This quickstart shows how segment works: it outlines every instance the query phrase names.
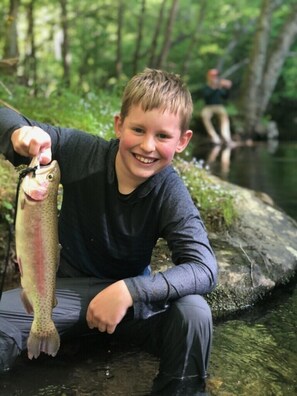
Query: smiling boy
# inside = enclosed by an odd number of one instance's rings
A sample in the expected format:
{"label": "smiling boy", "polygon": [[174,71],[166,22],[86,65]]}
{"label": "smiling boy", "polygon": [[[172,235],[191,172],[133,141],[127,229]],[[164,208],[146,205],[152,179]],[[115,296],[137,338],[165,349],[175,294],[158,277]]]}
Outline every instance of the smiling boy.
{"label": "smiling boy", "polygon": [[[56,158],[59,162],[63,187],[63,202],[59,219],[59,236],[62,247],[57,282],[57,306],[53,312],[53,318],[60,335],[83,334],[93,331],[105,333],[124,342],[130,340],[160,357],[160,366],[151,391],[151,395],[197,395],[204,391],[212,337],[212,320],[210,310],[202,295],[211,292],[216,284],[217,264],[199,213],[182,181],[171,165],[174,154],[184,151],[193,135],[189,127],[192,111],[191,95],[179,76],[159,70],[148,69],[129,80],[124,92],[120,114],[115,116],[115,131],[117,139],[107,141],[78,130],[56,127],[31,120],[8,109],[0,108],[0,151],[15,165],[28,162],[30,157],[40,154],[40,163],[45,164]],[[0,370],[9,369],[18,353],[26,348],[26,342],[31,324],[31,317],[25,315],[19,296],[19,289],[4,292],[0,308]],[[152,251],[159,238],[165,238],[172,255],[172,267],[162,272],[152,273],[150,267]]]}

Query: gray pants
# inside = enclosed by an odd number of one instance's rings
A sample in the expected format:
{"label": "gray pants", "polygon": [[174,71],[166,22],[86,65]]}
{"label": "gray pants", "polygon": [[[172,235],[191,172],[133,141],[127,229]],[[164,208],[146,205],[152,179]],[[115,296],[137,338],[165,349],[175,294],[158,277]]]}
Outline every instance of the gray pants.
{"label": "gray pants", "polygon": [[[212,321],[210,309],[203,297],[196,295],[189,295],[172,302],[166,311],[154,315],[147,319],[133,319],[133,309],[129,310],[122,322],[118,325],[113,337],[128,343],[130,341],[160,358],[159,373],[153,384],[153,394],[181,394],[170,391],[171,386],[175,387],[178,382],[184,383],[188,381],[195,384],[195,389],[203,383],[207,373],[207,369],[210,353],[212,333]],[[86,313],[89,303],[94,296],[110,284],[110,282],[94,278],[83,278],[58,278],[56,294],[58,302],[57,306],[53,309],[53,319],[60,335],[69,337],[89,333],[86,321]],[[20,289],[15,289],[4,292],[0,304],[0,372],[9,370],[17,356],[25,349],[32,322],[32,315],[28,315],[23,307],[20,297]]]}

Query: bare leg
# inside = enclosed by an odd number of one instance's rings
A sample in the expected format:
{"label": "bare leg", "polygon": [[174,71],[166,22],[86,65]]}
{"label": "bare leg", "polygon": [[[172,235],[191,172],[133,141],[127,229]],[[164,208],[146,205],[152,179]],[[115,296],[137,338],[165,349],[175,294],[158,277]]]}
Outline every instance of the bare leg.
{"label": "bare leg", "polygon": [[219,144],[221,143],[221,139],[220,138],[216,132],[211,121],[212,115],[213,117],[213,111],[208,107],[210,106],[207,106],[202,110],[201,115],[202,119],[207,132],[210,137],[212,142],[215,144]]}

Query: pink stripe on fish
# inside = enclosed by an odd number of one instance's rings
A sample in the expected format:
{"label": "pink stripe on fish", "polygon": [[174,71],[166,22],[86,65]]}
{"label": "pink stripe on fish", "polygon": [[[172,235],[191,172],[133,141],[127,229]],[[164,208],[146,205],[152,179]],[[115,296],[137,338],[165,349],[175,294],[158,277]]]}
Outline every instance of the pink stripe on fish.
{"label": "pink stripe on fish", "polygon": [[35,248],[34,253],[35,253],[35,257],[36,269],[35,267],[36,272],[37,288],[41,295],[45,295],[44,294],[46,290],[46,281],[45,277],[46,273],[46,269],[43,266],[45,259],[44,253],[45,251],[44,246],[44,242],[42,230],[42,226],[40,221],[39,220],[35,227],[35,237],[34,244]]}

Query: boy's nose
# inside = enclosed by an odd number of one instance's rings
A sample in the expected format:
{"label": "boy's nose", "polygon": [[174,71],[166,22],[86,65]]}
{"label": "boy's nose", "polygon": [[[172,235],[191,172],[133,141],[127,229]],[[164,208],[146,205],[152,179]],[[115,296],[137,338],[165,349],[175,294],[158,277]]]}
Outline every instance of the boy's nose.
{"label": "boy's nose", "polygon": [[155,143],[154,138],[149,136],[145,136],[142,141],[141,145],[141,149],[146,152],[151,152],[155,150]]}

